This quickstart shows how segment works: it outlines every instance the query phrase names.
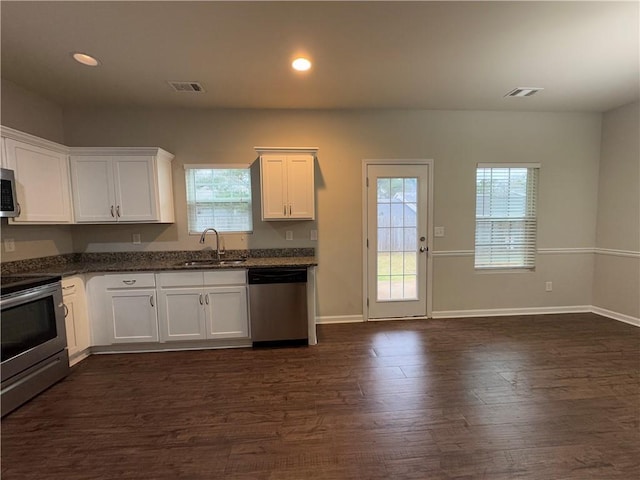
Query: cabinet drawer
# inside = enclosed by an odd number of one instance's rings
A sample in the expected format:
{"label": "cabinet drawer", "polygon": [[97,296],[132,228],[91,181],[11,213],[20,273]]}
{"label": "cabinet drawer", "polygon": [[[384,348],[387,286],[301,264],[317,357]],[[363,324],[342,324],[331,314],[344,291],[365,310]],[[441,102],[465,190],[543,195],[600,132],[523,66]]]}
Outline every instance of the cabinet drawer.
{"label": "cabinet drawer", "polygon": [[185,287],[189,286],[202,287],[203,283],[203,272],[170,272],[168,273],[162,273],[156,274],[157,287]]}
{"label": "cabinet drawer", "polygon": [[244,268],[239,270],[209,271],[204,272],[204,285],[208,286],[211,285],[245,285],[247,282],[247,272]]}
{"label": "cabinet drawer", "polygon": [[76,279],[70,278],[72,279],[63,279],[61,283],[62,285],[62,292],[63,296],[66,296],[75,294],[78,288],[79,287],[78,282]]}
{"label": "cabinet drawer", "polygon": [[155,275],[152,273],[133,273],[129,274],[124,274],[104,275],[103,282],[104,287],[108,289],[123,288],[155,287]]}
{"label": "cabinet drawer", "polygon": [[77,293],[84,295],[85,290],[84,275],[73,275],[75,276],[66,277],[62,279],[61,283],[63,296],[73,295]]}

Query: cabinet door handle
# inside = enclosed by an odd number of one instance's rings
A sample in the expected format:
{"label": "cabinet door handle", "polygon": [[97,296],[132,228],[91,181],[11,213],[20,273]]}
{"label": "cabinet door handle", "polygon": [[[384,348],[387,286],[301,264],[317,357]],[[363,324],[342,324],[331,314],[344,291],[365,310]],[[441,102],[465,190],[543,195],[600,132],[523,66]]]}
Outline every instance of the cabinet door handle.
{"label": "cabinet door handle", "polygon": [[205,296],[205,302],[208,306],[209,304],[209,296],[208,292]]}
{"label": "cabinet door handle", "polygon": [[127,285],[132,285],[136,283],[136,280],[123,280],[123,284],[124,283]]}
{"label": "cabinet door handle", "polygon": [[285,217],[287,213],[286,210],[286,205],[284,205],[283,208],[283,214]]}
{"label": "cabinet door handle", "polygon": [[154,296],[152,295],[150,295],[150,303],[151,307],[155,307],[154,302]]}
{"label": "cabinet door handle", "polygon": [[289,208],[289,214],[291,217],[292,213],[292,207],[290,203]]}
{"label": "cabinet door handle", "polygon": [[120,207],[119,204],[116,208],[116,211],[117,217],[121,217],[120,211]]}
{"label": "cabinet door handle", "polygon": [[115,218],[114,210],[114,206],[112,205],[111,204],[110,210],[111,216]]}
{"label": "cabinet door handle", "polygon": [[199,301],[200,305],[203,305],[203,295],[201,294],[199,294]]}

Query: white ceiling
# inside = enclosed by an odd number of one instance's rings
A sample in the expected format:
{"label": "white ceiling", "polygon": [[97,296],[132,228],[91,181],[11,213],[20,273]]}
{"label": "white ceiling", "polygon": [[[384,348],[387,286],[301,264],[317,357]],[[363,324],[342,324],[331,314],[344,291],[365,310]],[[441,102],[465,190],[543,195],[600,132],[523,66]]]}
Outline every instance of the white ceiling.
{"label": "white ceiling", "polygon": [[[294,108],[400,108],[499,110],[604,111],[639,99],[639,2],[607,2],[163,2],[145,1],[123,2],[74,1],[68,2],[1,1],[1,76],[64,106],[108,106],[137,105],[161,107]],[[204,94],[175,93],[167,84],[168,80],[200,81],[206,90]],[[308,74],[293,73],[289,62],[299,53],[307,54],[315,64]],[[78,50],[99,57],[101,67],[85,68],[72,60],[70,54]],[[531,98],[503,98],[514,87],[545,87],[542,92]]]}

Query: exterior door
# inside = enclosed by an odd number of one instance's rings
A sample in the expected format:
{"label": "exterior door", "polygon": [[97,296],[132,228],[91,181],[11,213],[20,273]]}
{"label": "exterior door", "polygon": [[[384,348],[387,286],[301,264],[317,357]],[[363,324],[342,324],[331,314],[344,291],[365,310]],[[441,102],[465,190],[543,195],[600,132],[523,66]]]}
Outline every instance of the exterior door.
{"label": "exterior door", "polygon": [[367,266],[367,289],[368,309],[367,318],[374,319],[404,317],[425,317],[427,313],[427,280],[428,182],[429,168],[427,164],[393,164],[375,165],[371,164],[366,166],[367,182],[366,200]]}

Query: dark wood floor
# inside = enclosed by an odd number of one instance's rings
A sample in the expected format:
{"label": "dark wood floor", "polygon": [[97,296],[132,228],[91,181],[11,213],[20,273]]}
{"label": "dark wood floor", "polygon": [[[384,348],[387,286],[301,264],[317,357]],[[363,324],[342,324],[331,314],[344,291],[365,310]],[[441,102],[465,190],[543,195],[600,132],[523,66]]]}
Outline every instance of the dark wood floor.
{"label": "dark wood floor", "polygon": [[590,314],[479,319],[406,321],[320,326],[318,347],[262,350],[249,349],[93,356],[81,363],[68,378],[2,420],[2,480],[45,479],[259,479],[282,480],[325,479],[475,479],[499,480],[640,479],[640,329]]}

